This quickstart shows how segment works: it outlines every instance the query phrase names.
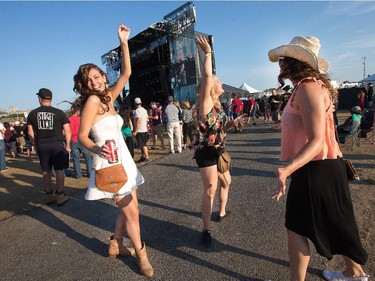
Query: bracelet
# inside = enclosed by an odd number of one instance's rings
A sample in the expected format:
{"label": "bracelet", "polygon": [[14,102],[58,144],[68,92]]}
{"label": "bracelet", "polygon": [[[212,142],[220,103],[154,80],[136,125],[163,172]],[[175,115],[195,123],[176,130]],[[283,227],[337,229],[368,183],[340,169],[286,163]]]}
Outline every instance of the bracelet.
{"label": "bracelet", "polygon": [[206,57],[213,55],[212,54],[212,52],[208,52],[210,53],[206,53],[205,56]]}

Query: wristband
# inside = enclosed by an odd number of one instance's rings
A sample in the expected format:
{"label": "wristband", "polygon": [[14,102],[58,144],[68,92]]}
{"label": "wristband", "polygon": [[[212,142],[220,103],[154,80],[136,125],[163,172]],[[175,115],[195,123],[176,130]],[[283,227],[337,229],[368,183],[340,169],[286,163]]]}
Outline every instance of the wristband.
{"label": "wristband", "polygon": [[211,56],[213,54],[210,52],[208,53],[207,54],[206,52],[205,57]]}

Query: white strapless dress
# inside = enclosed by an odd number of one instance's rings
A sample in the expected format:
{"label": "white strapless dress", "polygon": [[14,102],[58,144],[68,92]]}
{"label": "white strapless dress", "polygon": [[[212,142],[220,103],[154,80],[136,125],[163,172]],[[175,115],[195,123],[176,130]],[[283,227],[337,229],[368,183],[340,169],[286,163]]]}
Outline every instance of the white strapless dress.
{"label": "white strapless dress", "polygon": [[[118,192],[118,196],[124,196],[128,195],[144,182],[144,178],[137,168],[135,163],[131,156],[120,131],[124,120],[118,115],[112,115],[104,118],[95,123],[91,129],[91,133],[97,146],[101,146],[109,139],[114,139],[118,148],[118,153],[119,159],[124,167],[128,177],[128,181]],[[97,155],[93,153],[93,168],[95,169],[90,172],[90,178],[87,191],[85,195],[85,200],[96,200],[106,198],[114,198],[115,193],[106,192],[99,189],[95,186],[95,170],[111,166],[106,159],[101,158]]]}

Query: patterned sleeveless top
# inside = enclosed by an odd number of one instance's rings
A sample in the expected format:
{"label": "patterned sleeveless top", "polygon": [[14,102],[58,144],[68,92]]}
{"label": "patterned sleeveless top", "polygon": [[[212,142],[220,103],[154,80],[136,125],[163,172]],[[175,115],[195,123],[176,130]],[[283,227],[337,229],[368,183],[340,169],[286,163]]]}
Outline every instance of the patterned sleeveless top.
{"label": "patterned sleeveless top", "polygon": [[226,133],[223,128],[228,124],[229,120],[226,115],[224,110],[221,110],[217,108],[213,107],[211,111],[205,116],[198,121],[199,129],[198,127],[199,132],[197,136],[196,135],[196,140],[194,145],[196,150],[201,149],[207,147],[221,145],[225,143]]}

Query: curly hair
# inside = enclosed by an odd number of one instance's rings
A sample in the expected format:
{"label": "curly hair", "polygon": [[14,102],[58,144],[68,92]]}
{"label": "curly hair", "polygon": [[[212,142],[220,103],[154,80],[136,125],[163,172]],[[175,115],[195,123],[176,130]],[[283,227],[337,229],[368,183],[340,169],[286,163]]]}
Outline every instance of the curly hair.
{"label": "curly hair", "polygon": [[282,63],[286,66],[283,72],[278,76],[278,80],[282,88],[285,84],[285,80],[287,79],[295,81],[299,81],[305,78],[312,77],[323,82],[324,86],[328,91],[333,100],[337,95],[337,91],[332,87],[331,81],[327,75],[320,72],[312,67],[308,64],[295,59],[290,57],[285,57]]}
{"label": "curly hair", "polygon": [[73,103],[77,106],[83,108],[84,105],[89,96],[94,95],[98,96],[101,102],[102,110],[101,115],[110,110],[109,109],[109,103],[111,99],[106,93],[111,89],[107,88],[102,94],[97,92],[89,89],[87,85],[89,80],[88,76],[91,69],[97,69],[101,75],[107,76],[105,72],[100,69],[97,65],[91,63],[87,63],[80,66],[77,72],[73,77],[74,83],[73,91],[80,95]]}

